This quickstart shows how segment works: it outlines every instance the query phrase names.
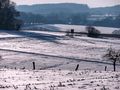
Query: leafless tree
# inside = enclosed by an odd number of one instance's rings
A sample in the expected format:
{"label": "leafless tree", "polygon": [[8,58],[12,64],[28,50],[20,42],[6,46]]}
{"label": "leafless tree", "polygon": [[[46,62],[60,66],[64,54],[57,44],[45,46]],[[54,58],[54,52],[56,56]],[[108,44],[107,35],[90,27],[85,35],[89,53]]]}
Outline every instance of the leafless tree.
{"label": "leafless tree", "polygon": [[116,71],[116,63],[118,63],[119,62],[120,64],[120,50],[112,49],[114,48],[110,48],[106,51],[108,52],[102,57],[104,57],[108,60],[110,60],[113,64],[114,71]]}

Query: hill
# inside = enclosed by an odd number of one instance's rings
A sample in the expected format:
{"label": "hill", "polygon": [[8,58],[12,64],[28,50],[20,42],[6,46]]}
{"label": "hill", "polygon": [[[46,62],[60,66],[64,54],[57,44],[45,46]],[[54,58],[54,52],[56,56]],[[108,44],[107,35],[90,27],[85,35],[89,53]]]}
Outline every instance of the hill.
{"label": "hill", "polygon": [[81,13],[86,12],[90,11],[89,10],[89,7],[85,4],[81,4],[67,3],[62,3],[58,4],[45,4],[31,5],[24,5],[18,6],[15,8],[19,11],[24,12],[28,12],[26,13],[30,12],[36,14],[45,14],[56,13],[60,13],[60,12],[69,14],[70,13],[78,13],[83,12]]}
{"label": "hill", "polygon": [[120,5],[115,5],[117,6],[104,7],[97,8],[93,8],[91,9],[91,13],[96,14],[106,14],[119,15],[120,13]]}
{"label": "hill", "polygon": [[43,4],[27,5],[22,5],[16,6],[16,9],[19,11],[28,13],[39,14],[44,14],[44,15],[46,14],[57,13],[61,14],[61,12],[67,14],[65,13],[69,14],[80,13],[84,13],[89,12],[93,14],[114,14],[114,15],[118,14],[116,15],[120,14],[120,5],[113,6],[107,7],[91,8],[87,6],[89,5],[85,4],[81,4],[69,3],[60,3],[56,4]]}

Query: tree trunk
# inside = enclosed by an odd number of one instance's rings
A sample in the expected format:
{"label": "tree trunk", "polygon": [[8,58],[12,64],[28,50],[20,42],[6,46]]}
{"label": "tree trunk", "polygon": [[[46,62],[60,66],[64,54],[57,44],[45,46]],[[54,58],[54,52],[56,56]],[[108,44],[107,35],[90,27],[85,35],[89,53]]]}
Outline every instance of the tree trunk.
{"label": "tree trunk", "polygon": [[116,71],[116,61],[113,62],[114,71]]}

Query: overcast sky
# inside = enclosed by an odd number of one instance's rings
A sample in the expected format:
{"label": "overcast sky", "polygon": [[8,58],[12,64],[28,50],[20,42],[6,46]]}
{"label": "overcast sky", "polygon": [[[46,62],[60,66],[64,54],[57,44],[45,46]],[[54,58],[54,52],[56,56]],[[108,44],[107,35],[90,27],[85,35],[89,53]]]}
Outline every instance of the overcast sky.
{"label": "overcast sky", "polygon": [[25,4],[29,5],[34,4],[39,4],[52,3],[74,3],[87,4],[91,7],[103,7],[110,6],[118,4],[120,4],[120,0],[10,0],[13,1],[18,5],[27,5]]}

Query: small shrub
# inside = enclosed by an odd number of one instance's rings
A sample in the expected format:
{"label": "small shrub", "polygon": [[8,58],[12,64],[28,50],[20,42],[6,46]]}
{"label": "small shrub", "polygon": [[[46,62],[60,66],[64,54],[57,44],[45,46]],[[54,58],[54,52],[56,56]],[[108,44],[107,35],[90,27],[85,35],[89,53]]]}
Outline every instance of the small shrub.
{"label": "small shrub", "polygon": [[119,35],[120,35],[120,30],[114,30],[112,33],[112,34]]}

